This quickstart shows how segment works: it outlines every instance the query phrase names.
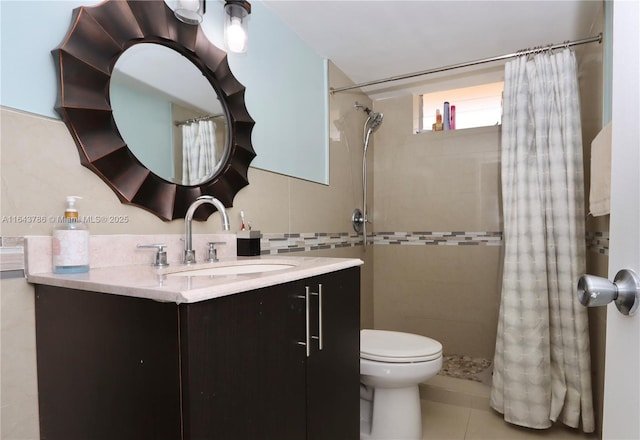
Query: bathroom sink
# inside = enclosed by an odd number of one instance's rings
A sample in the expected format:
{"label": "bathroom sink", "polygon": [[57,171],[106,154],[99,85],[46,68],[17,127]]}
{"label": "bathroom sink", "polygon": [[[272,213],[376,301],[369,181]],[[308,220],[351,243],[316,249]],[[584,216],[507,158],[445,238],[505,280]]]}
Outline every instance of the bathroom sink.
{"label": "bathroom sink", "polygon": [[287,269],[296,266],[292,264],[276,263],[246,263],[242,264],[225,264],[213,266],[190,270],[168,273],[167,276],[214,276],[248,274],[254,273],[269,272]]}

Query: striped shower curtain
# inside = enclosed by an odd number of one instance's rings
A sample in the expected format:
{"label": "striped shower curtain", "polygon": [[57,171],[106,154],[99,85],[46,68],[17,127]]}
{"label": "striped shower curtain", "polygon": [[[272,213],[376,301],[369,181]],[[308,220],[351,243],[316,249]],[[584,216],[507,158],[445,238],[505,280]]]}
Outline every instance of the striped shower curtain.
{"label": "striped shower curtain", "polygon": [[182,125],[182,143],[183,151],[182,185],[196,185],[202,183],[212,176],[217,165],[216,154],[216,128],[214,122],[210,120],[203,120]]}
{"label": "striped shower curtain", "polygon": [[531,59],[520,57],[506,64],[502,134],[502,184],[505,248],[501,301],[495,354],[491,406],[502,414],[507,422],[531,428],[549,428],[556,420],[589,433],[594,430],[587,314],[586,308],[580,305],[575,292],[578,277],[585,272],[585,221],[580,108],[575,54],[569,48],[555,54],[547,52],[539,53]]}

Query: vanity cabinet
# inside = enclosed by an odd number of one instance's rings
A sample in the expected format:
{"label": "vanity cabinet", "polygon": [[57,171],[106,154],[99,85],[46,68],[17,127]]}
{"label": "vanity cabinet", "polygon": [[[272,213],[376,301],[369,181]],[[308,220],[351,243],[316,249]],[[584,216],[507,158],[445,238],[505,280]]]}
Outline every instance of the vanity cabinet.
{"label": "vanity cabinet", "polygon": [[219,439],[330,440],[359,438],[359,268],[354,267],[309,278],[200,302],[176,305],[136,298],[41,285],[36,285],[36,322],[41,438],[70,440]]}

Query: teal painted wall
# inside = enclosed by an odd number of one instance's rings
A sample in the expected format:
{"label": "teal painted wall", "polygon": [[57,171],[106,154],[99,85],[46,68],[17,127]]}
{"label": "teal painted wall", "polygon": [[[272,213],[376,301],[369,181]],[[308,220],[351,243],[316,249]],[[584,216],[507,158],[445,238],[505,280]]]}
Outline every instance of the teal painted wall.
{"label": "teal painted wall", "polygon": [[[130,85],[125,82],[117,83],[113,81],[114,75],[111,82],[110,97],[118,129],[134,154],[148,169],[168,180],[174,180],[174,172],[173,121],[171,103],[168,99],[158,95]],[[136,117],[145,114],[144,118]]]}

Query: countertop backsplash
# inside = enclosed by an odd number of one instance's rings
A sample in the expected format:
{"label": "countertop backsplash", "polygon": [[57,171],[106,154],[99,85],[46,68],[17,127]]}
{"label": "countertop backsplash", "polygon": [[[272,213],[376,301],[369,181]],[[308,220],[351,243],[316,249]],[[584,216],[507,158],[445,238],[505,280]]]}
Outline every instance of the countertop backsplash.
{"label": "countertop backsplash", "polygon": [[[137,248],[137,244],[165,244],[169,264],[178,264],[182,260],[184,248],[184,234],[168,234],[166,235],[92,235],[90,239],[90,267],[93,268],[147,264],[152,264],[156,250],[152,248]],[[25,236],[25,272],[28,274],[52,272],[52,249],[50,236]],[[203,259],[208,247],[208,242],[225,242],[216,246],[219,258],[235,257],[237,252],[235,233],[221,233],[219,234],[193,234],[193,245],[197,258]]]}

